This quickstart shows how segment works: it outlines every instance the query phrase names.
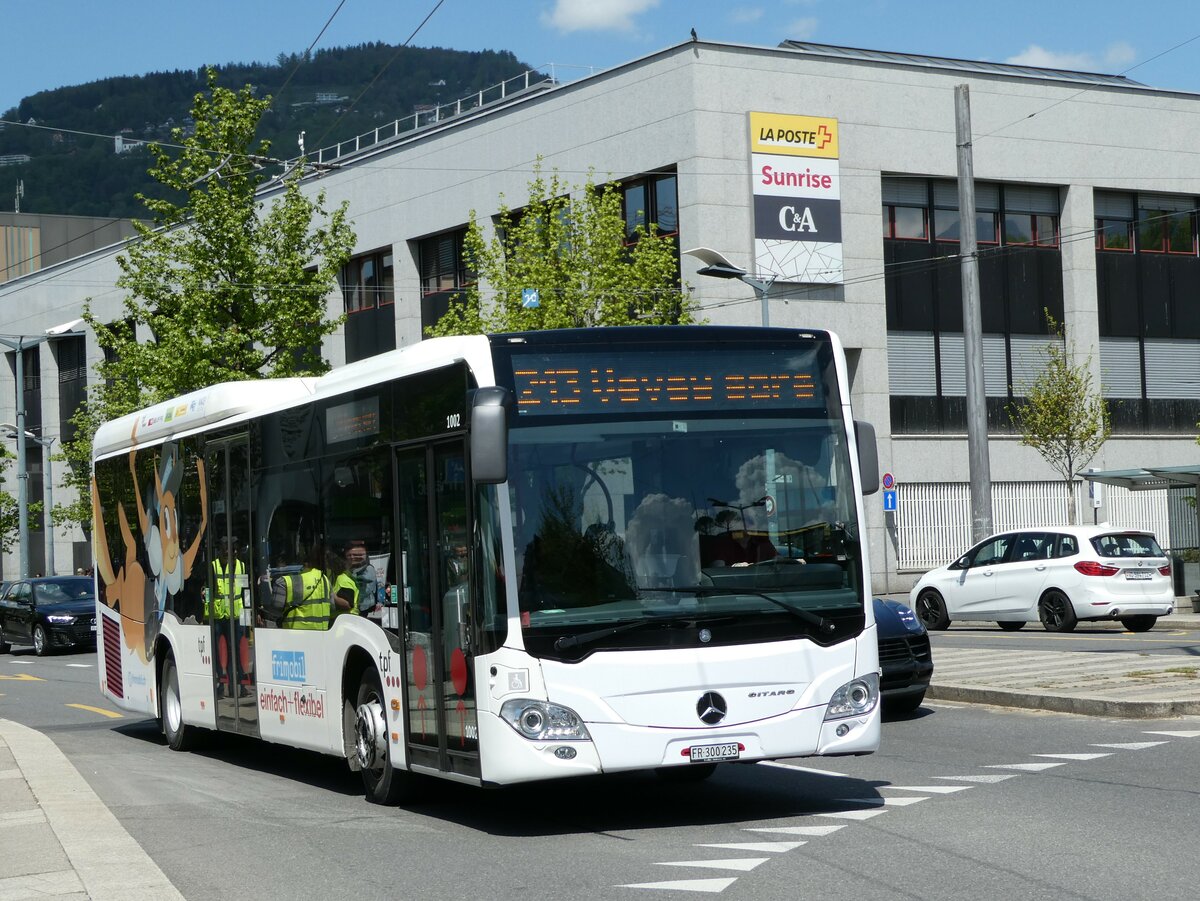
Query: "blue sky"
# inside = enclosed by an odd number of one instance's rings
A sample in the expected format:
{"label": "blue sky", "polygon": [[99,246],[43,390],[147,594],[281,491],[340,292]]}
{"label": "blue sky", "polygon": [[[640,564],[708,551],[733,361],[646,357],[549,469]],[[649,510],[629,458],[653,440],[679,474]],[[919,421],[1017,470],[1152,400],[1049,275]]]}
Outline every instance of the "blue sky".
{"label": "blue sky", "polygon": [[312,44],[335,10],[339,10],[316,47],[342,46],[377,40],[399,45],[416,31],[412,44],[466,50],[510,50],[534,68],[556,63],[561,78],[615,65],[687,39],[693,26],[704,40],[772,46],[789,38],[867,48],[1120,73],[1158,87],[1200,92],[1200,3],[1195,0],[1007,0],[999,3],[941,0],[444,0],[357,0],[122,0],[0,0],[5,36],[0,54],[0,112],[38,91],[112,76],[195,68],[208,63],[272,61],[282,52],[299,52]]}

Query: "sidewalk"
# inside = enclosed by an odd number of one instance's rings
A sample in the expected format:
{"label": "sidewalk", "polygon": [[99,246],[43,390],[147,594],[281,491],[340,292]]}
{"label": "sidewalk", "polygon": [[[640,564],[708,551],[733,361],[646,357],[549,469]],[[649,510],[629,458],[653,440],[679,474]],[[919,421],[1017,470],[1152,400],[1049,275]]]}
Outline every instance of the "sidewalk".
{"label": "sidewalk", "polygon": [[[934,638],[934,674],[927,697],[933,700],[958,701],[1102,716],[1136,718],[1162,718],[1200,714],[1200,656],[1153,656],[1132,652],[1106,652],[1102,653],[948,648],[939,648]],[[1200,615],[1189,610],[1160,618],[1151,634],[1161,639],[1177,628],[1200,629]],[[1085,623],[1082,627],[1121,629],[1120,624]],[[1034,623],[1025,628],[1040,628]]]}
{"label": "sidewalk", "polygon": [[41,733],[8,720],[0,719],[0,864],[0,901],[27,899],[93,899],[97,901],[166,901],[183,898],[152,860],[120,824],[53,742]]}

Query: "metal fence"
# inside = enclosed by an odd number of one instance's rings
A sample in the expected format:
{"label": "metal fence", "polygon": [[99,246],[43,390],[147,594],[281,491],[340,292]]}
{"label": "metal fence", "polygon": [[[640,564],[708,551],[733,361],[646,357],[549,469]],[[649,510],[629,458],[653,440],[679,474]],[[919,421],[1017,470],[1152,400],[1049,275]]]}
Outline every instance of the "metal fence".
{"label": "metal fence", "polygon": [[[949,563],[972,544],[970,485],[964,483],[901,483],[897,485],[896,535],[898,571],[923,571]],[[1145,529],[1154,533],[1164,547],[1170,547],[1173,524],[1177,547],[1195,547],[1195,516],[1180,515],[1180,510],[1192,510],[1177,491],[1136,491],[1105,485],[1103,489],[1103,520],[1122,527]],[[992,484],[993,525],[995,532],[1068,522],[1065,487],[1062,482],[997,482]],[[1077,481],[1072,485],[1078,523],[1092,523],[1094,512],[1087,482]]]}

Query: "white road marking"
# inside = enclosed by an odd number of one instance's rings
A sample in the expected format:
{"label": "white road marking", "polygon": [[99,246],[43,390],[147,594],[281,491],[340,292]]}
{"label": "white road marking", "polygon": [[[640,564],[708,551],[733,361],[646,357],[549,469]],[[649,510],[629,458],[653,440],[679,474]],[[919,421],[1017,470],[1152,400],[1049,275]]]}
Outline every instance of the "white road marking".
{"label": "white road marking", "polygon": [[1056,767],[1065,765],[1065,761],[1056,763],[1030,763],[995,765],[988,765],[984,768],[1013,769],[1024,771],[1041,771]]}
{"label": "white road marking", "polygon": [[903,796],[899,797],[884,797],[883,801],[886,806],[908,806],[928,799],[928,797],[922,796]]}
{"label": "white road marking", "polygon": [[85,668],[89,669],[94,668],[93,665],[87,664],[70,663],[65,666],[72,668]]}
{"label": "white road marking", "polygon": [[703,847],[729,850],[766,852],[773,853],[783,853],[804,845],[807,842],[763,842],[698,844],[697,847]]}
{"label": "white road marking", "polygon": [[758,761],[756,765],[776,767],[789,770],[842,778],[851,778],[848,774],[837,772],[813,768],[782,763],[775,761]]}
{"label": "white road marking", "polygon": [[719,893],[736,881],[736,877],[725,878],[688,880],[621,885],[616,887],[668,890],[689,891],[712,893]]}
{"label": "white road marking", "polygon": [[658,862],[654,865],[671,866],[681,866],[731,870],[743,872],[749,872],[771,858],[765,857],[760,858],[744,858],[713,860],[707,859],[688,861]]}
{"label": "white road marking", "polygon": [[1170,743],[1165,741],[1150,741],[1148,742],[1132,742],[1124,743],[1096,744],[1090,745],[1094,747],[1100,747],[1130,750],[1141,750]]}
{"label": "white road marking", "polygon": [[981,775],[961,776],[938,776],[934,778],[951,781],[963,781],[977,783],[985,783],[989,784],[996,783],[1013,778],[1015,778],[1016,774],[979,774]]}
{"label": "white road marking", "polygon": [[1174,737],[1178,737],[1191,738],[1200,737],[1200,731],[1146,731],[1145,734],[1158,735],[1164,735]]}
{"label": "white road marking", "polygon": [[818,816],[827,818],[857,820],[866,820],[882,814],[887,810],[877,809],[859,810],[852,810],[815,814]]}
{"label": "white road marking", "polygon": [[890,785],[881,787],[891,790],[911,791],[915,792],[939,794],[947,794],[969,789],[974,786],[945,786],[941,785],[931,786],[907,786]]}
{"label": "white road marking", "polygon": [[1057,754],[1037,754],[1031,755],[1037,757],[1061,759],[1071,761],[1084,761],[1103,758],[1109,756],[1113,756],[1109,753],[1059,753]]}
{"label": "white road marking", "polygon": [[755,827],[747,828],[743,831],[757,832],[776,833],[791,835],[815,837],[828,835],[845,827],[842,825],[834,825],[832,826],[806,826],[784,827]]}

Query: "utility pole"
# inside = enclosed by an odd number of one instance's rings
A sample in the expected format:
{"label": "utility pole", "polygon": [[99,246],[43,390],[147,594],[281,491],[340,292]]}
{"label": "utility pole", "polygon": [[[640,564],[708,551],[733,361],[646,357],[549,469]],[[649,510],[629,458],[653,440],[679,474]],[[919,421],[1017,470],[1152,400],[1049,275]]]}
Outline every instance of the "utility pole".
{"label": "utility pole", "polygon": [[961,272],[964,338],[967,430],[973,543],[993,533],[990,466],[983,360],[980,292],[979,285],[972,139],[968,85],[960,84],[955,87],[955,110],[960,228]]}

